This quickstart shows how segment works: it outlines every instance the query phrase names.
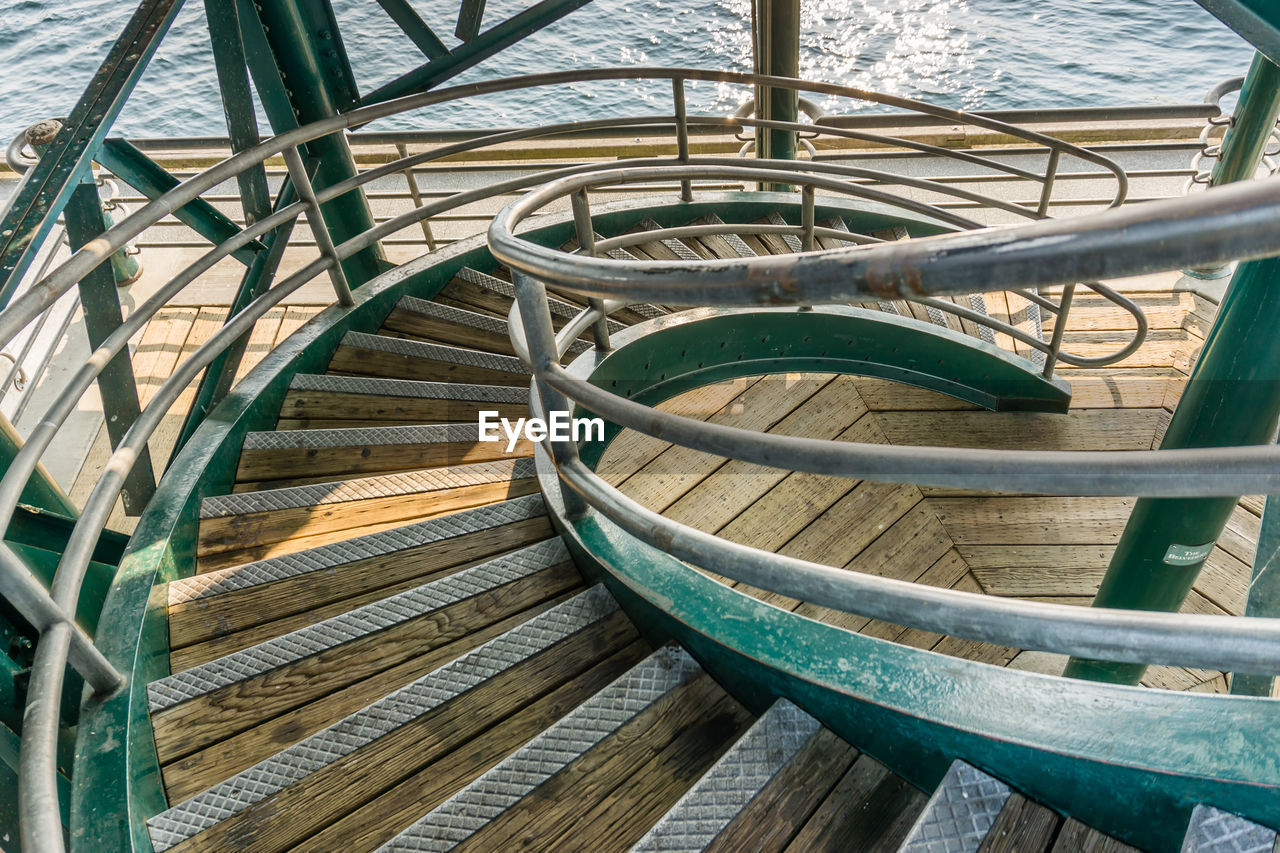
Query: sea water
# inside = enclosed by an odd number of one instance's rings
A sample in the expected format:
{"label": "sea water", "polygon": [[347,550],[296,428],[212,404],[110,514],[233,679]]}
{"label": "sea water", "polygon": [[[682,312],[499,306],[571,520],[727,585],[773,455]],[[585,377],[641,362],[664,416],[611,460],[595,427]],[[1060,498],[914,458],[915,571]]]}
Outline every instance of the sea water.
{"label": "sea water", "polygon": [[[804,77],[914,97],[963,109],[1199,102],[1212,83],[1245,73],[1253,52],[1246,43],[1191,0],[802,0],[801,70]],[[599,66],[678,65],[747,71],[751,70],[750,0],[596,0],[460,76],[456,81]],[[0,0],[0,145],[36,120],[67,115],[133,10],[132,0]],[[225,134],[201,1],[188,0],[116,125],[117,132],[132,136],[184,136]],[[615,114],[667,113],[670,87],[639,82],[579,84],[538,99],[511,92],[380,121],[378,128],[485,127],[538,124]],[[372,0],[333,0],[360,90],[367,93],[425,60]],[[744,87],[702,84],[689,90],[690,110],[716,114],[730,112],[750,95]],[[459,0],[415,0],[415,9],[451,45]],[[531,0],[488,0],[486,27],[529,5]],[[873,108],[845,102],[823,105],[844,110]]]}

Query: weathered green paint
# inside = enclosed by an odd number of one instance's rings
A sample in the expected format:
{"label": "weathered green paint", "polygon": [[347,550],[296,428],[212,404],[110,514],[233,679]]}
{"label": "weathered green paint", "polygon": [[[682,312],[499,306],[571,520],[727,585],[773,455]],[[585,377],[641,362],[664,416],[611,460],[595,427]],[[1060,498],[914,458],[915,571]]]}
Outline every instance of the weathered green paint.
{"label": "weathered green paint", "polygon": [[181,0],[142,0],[49,148],[19,187],[0,225],[0,308],[9,303],[25,272],[84,174],[88,172],[92,155],[106,135],[182,4]]}
{"label": "weathered green paint", "polygon": [[445,57],[434,59],[408,72],[367,94],[361,99],[361,105],[380,103],[405,95],[428,90],[455,76],[586,4],[591,0],[542,0],[492,27],[470,41],[456,47]]}
{"label": "weathered green paint", "polygon": [[1242,87],[1232,121],[1223,139],[1220,155],[1211,176],[1211,185],[1215,187],[1224,183],[1254,178],[1280,114],[1280,67],[1260,53],[1255,55]]}
{"label": "weathered green paint", "polygon": [[[60,552],[74,528],[75,517],[20,503],[16,508],[8,528],[4,534],[6,540],[17,542]],[[112,530],[104,530],[91,555],[92,560],[114,566],[118,565],[128,541],[129,536]]]}
{"label": "weathered green paint", "polygon": [[[1280,496],[1271,495],[1266,498],[1252,569],[1247,601],[1244,615],[1250,617],[1280,617]],[[1234,674],[1231,680],[1230,693],[1237,695],[1260,696],[1268,697],[1272,695],[1275,677],[1247,674]]]}
{"label": "weathered green paint", "polygon": [[[149,199],[154,200],[178,185],[180,181],[126,139],[106,139],[95,157],[101,165]],[[239,232],[239,227],[229,218],[204,199],[196,199],[173,212],[173,216],[216,245],[229,240]],[[267,248],[256,240],[233,253],[233,257],[248,265],[257,254]]]}
{"label": "weathered green paint", "polygon": [[[754,67],[756,74],[799,78],[799,54],[800,0],[752,0]],[[764,86],[755,86],[756,116],[764,120],[794,122],[798,121],[798,91]],[[794,159],[796,155],[797,137],[794,131],[778,129],[756,128],[756,148],[758,157],[768,159]],[[785,191],[789,185],[766,183],[761,189]]]}
{"label": "weathered green paint", "polygon": [[425,56],[431,59],[438,59],[448,56],[449,50],[434,32],[406,0],[377,0],[378,4]]}
{"label": "weathered green paint", "polygon": [[[326,22],[333,16],[326,0],[280,0],[254,6],[264,37],[289,104],[290,115],[281,117],[279,104],[273,110],[269,102],[263,103],[276,132],[328,118],[353,105],[357,97],[337,27]],[[314,179],[317,190],[356,176],[357,171],[346,137],[339,131],[306,144],[306,152],[318,165]],[[320,206],[335,245],[373,228],[374,222],[362,189],[357,188]],[[387,266],[380,248],[376,245],[356,253],[342,262],[343,269],[354,288],[375,277]]]}
{"label": "weathered green paint", "polygon": [[[101,609],[114,578],[117,568],[115,564],[90,561],[76,609],[76,621],[92,638],[96,631]],[[43,547],[6,539],[8,545],[18,554],[24,564],[46,589],[50,588],[66,541],[54,541]],[[53,551],[50,545],[58,549]]]}
{"label": "weathered green paint", "polygon": [[[97,382],[102,401],[105,423],[112,448],[118,447],[125,434],[137,419],[141,411],[136,381],[129,352],[126,348],[117,353],[98,375]],[[78,284],[86,334],[91,349],[96,349],[124,322],[114,272],[109,265],[100,265],[84,276]],[[74,252],[99,236],[108,228],[99,203],[98,189],[91,181],[79,184],[67,204],[64,213],[69,244]],[[155,480],[148,448],[143,448],[126,479],[122,495],[125,511],[131,515],[140,514],[154,493]]]}
{"label": "weathered green paint", "polygon": [[[247,71],[247,62],[237,7],[235,0],[205,0],[204,5],[226,124],[232,151],[238,153],[260,143],[258,123]],[[246,222],[253,224],[268,215],[271,204],[265,166],[260,163],[236,175]]]}
{"label": "weathered green paint", "polygon": [[[970,336],[912,319],[854,307],[824,305],[805,312],[792,309],[705,309],[651,321],[639,329],[621,331],[613,336],[613,349],[603,355],[592,352],[579,357],[595,362],[590,382],[628,399],[652,405],[694,388],[742,376],[789,372],[827,372],[879,377],[943,393],[994,411],[1066,412],[1070,402],[1070,386],[1060,379],[1045,380],[1034,363]],[[620,428],[607,422],[604,442],[593,442],[582,449],[583,459],[593,465]]]}
{"label": "weathered green paint", "polygon": [[[20,498],[23,503],[72,518],[78,517],[79,511],[70,498],[53,479],[43,464],[38,464],[23,490]],[[0,414],[0,461],[5,469],[25,442],[6,417]]]}
{"label": "weathered green paint", "polygon": [[[1232,278],[1203,347],[1161,443],[1161,449],[1262,444],[1272,441],[1280,415],[1280,337],[1274,333],[1280,325],[1280,258],[1241,263]],[[1178,610],[1202,569],[1204,559],[1180,559],[1178,551],[1213,544],[1219,537],[1240,496],[1226,496],[1214,498],[1138,499],[1093,604],[1099,607],[1168,611]],[[1143,665],[1072,659],[1065,673],[1073,677],[1136,684],[1146,670]]]}
{"label": "weathered green paint", "polygon": [[1280,65],[1280,6],[1272,0],[1197,0],[1197,2],[1274,62]]}
{"label": "weathered green paint", "polygon": [[[1259,699],[1170,692],[1068,680],[980,664],[867,637],[772,606],[732,588],[631,537],[594,511],[577,523],[566,520],[554,471],[539,449],[539,476],[553,516],[584,572],[609,584],[629,612],[656,641],[673,638],[690,650],[717,679],[758,712],[780,695],[792,699],[852,743],[923,789],[934,787],[953,760],[963,759],[1004,780],[1028,796],[1142,848],[1157,851],[1178,851],[1189,813],[1196,803],[1207,802],[1274,826],[1280,817],[1280,731],[1274,724],[1275,703]],[[660,321],[618,333],[620,350],[678,361],[660,330]],[[571,373],[595,382],[606,363],[589,351],[570,364]],[[633,387],[632,399],[678,384],[659,373]],[[597,457],[607,438],[584,447],[582,458]],[[719,363],[726,368],[741,364],[731,352]],[[777,327],[779,337],[792,337],[797,328]]]}

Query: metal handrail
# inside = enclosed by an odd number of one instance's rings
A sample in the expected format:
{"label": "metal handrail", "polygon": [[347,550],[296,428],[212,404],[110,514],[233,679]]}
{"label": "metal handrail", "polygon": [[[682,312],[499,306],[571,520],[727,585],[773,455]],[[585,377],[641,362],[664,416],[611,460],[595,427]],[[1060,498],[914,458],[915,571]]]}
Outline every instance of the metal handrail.
{"label": "metal handrail", "polygon": [[[788,124],[718,117],[691,117],[682,109],[686,81],[726,82],[814,92],[901,107],[918,113],[996,130],[1045,147],[1050,153],[1050,167],[1043,176],[970,154],[942,149],[936,153],[1042,183],[1042,199],[1051,190],[1058,157],[1068,154],[1103,167],[1117,178],[1116,204],[1124,196],[1124,171],[1105,157],[1001,121],[855,88],[750,74],[674,68],[635,68],[559,72],[456,86],[370,106],[286,132],[229,157],[138,208],[36,283],[0,313],[0,347],[7,343],[82,278],[149,227],[225,181],[282,153],[298,186],[300,199],[218,245],[170,281],[100,346],[54,402],[0,483],[0,517],[10,517],[23,482],[78,399],[109,360],[159,307],[217,261],[266,232],[305,213],[318,233],[326,233],[321,204],[377,178],[424,162],[503,141],[553,135],[590,126],[617,127],[635,123],[631,118],[586,122],[493,134],[403,158],[324,189],[311,191],[306,180],[298,180],[299,148],[308,141],[398,113],[481,94],[594,80],[665,78],[672,83],[673,115],[658,122],[670,126],[677,142],[675,158],[638,158],[619,165],[638,168],[699,162],[688,153],[689,126],[734,128],[749,125],[788,128]],[[28,850],[59,851],[63,842],[57,804],[56,755],[61,689],[69,658],[98,694],[113,691],[122,677],[108,662],[104,668],[82,659],[98,652],[71,620],[92,551],[139,451],[183,388],[264,313],[291,292],[322,273],[331,275],[339,302],[346,299],[339,262],[391,233],[457,206],[527,187],[548,178],[569,177],[596,168],[592,163],[501,182],[446,198],[394,218],[337,245],[320,240],[321,256],[255,299],[194,353],[164,382],[123,438],[85,504],[56,571],[51,589],[37,604],[52,611],[47,619],[32,619],[40,630],[24,719],[19,776],[23,844]],[[32,578],[17,556],[0,551],[0,583]],[[918,145],[889,135],[860,134],[886,145],[920,150]],[[595,304],[600,317],[618,303]],[[845,129],[822,130],[849,137]]]}

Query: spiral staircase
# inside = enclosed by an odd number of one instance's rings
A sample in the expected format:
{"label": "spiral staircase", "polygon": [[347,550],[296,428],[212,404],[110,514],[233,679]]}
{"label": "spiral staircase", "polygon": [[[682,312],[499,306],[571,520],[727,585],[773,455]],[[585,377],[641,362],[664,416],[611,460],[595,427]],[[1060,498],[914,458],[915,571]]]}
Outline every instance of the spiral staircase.
{"label": "spiral staircase", "polygon": [[[1228,691],[1280,671],[1280,625],[1256,592],[1270,532],[1259,497],[1280,490],[1280,453],[1274,445],[1158,449],[1204,364],[1258,342],[1228,332],[1268,325],[1274,309],[1257,282],[1280,272],[1276,178],[1213,187],[1203,194],[1125,206],[1129,176],[1111,157],[1002,120],[824,83],[696,69],[611,69],[506,79],[367,102],[283,132],[170,187],[27,287],[0,314],[5,342],[147,230],[175,215],[214,244],[98,340],[0,478],[0,582],[6,619],[31,626],[18,773],[24,850],[534,850],[1269,851],[1279,849],[1280,771],[1275,698]],[[113,443],[113,453],[76,519],[54,514],[40,461],[82,397],[154,314],[225,259],[244,256],[250,273],[225,325],[181,362]],[[648,77],[672,88],[672,114],[504,131],[444,144],[345,175],[325,175],[316,153],[351,126],[476,95]],[[1177,614],[1088,605],[1126,528],[1134,497],[1224,501],[1224,535],[1169,559],[1205,563]],[[538,168],[520,165],[482,187],[466,186],[375,222],[341,207],[390,175],[471,152],[567,134],[657,126],[665,136],[660,154]],[[1018,148],[951,149],[844,121],[689,115],[684,89],[698,82],[814,93],[908,110],[910,119],[977,127]],[[167,409],[193,385],[211,388],[125,546],[104,529]],[[326,276],[337,298],[236,382],[224,359],[289,294]],[[513,420],[558,412],[603,420],[603,437],[481,439],[482,412]],[[284,161],[274,205],[240,221],[212,217],[209,196],[234,179],[248,186]],[[1240,262],[1220,306],[1201,291],[1119,285],[1125,277]],[[801,160],[723,156],[724,134],[747,130],[801,134],[814,156]],[[501,199],[486,233],[437,247],[428,222]],[[1107,186],[1101,212],[1055,220],[1070,180]],[[1079,661],[1145,666],[1141,685],[1065,677]],[[420,227],[431,250],[392,265],[379,242]],[[820,152],[850,141],[893,149],[897,169]],[[306,222],[306,256],[277,276],[282,251]],[[16,540],[35,518],[60,541]],[[940,162],[967,172],[950,182],[926,174]],[[1263,405],[1223,420],[1267,420]]]}

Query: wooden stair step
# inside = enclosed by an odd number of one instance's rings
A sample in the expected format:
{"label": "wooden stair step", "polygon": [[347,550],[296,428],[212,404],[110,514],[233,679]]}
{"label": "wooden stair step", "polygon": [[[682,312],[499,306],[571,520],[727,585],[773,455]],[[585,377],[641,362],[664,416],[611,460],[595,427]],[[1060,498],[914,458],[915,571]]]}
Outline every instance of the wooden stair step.
{"label": "wooden stair step", "polygon": [[[496,276],[464,267],[435,297],[435,302],[506,318],[515,296],[514,286],[510,282]],[[561,328],[583,310],[581,306],[549,293],[547,301],[554,328]],[[609,319],[610,332],[620,331],[627,325],[615,319]]]}
{"label": "wooden stair step", "polygon": [[383,670],[581,584],[564,543],[557,538],[546,540],[287,634],[149,683],[148,698],[160,761],[166,764],[317,697]]}
{"label": "wooden stair step", "polygon": [[504,417],[516,418],[528,415],[528,387],[448,382],[429,382],[399,379],[336,375],[298,374],[292,380],[281,407],[277,429],[314,428],[356,426],[342,421],[419,423],[475,422],[479,410],[496,410]]}
{"label": "wooden stair step", "polygon": [[521,362],[515,357],[472,349],[358,332],[347,332],[329,365],[330,372],[358,375],[432,381],[525,386],[528,382],[528,374]]}
{"label": "wooden stair step", "polygon": [[532,495],[464,511],[296,553],[176,580],[168,584],[168,615],[171,650],[217,637],[221,637],[406,581],[453,569],[538,541],[552,534],[541,495]]}
{"label": "wooden stair step", "polygon": [[198,556],[202,572],[314,547],[352,535],[349,531],[376,532],[368,528],[375,525],[393,526],[537,492],[536,467],[531,456],[465,465],[448,466],[339,481],[210,497],[201,501]]}
{"label": "wooden stair step", "polygon": [[[717,258],[724,259],[747,258],[756,256],[756,252],[738,235],[727,231],[722,235],[710,235],[699,238],[702,243],[710,249]],[[702,219],[702,223],[727,227],[725,222],[716,214],[710,214]]]}
{"label": "wooden stair step", "polygon": [[787,846],[786,853],[814,853],[818,851],[873,850],[897,850],[927,800],[922,792],[869,756],[863,754],[853,763]]}
{"label": "wooden stair step", "polygon": [[546,611],[348,717],[148,820],[154,850],[217,850],[230,848],[251,837],[255,851],[283,850],[372,799],[385,790],[633,642],[637,633],[607,591],[600,585]]}
{"label": "wooden stair step", "polygon": [[451,847],[465,842],[556,775],[681,686],[701,676],[701,668],[685,651],[673,645],[658,650],[446,801],[430,811],[388,843],[385,850],[416,850]]}
{"label": "wooden stair step", "polygon": [[976,853],[1012,795],[1011,789],[1003,782],[962,761],[955,761],[931,796],[910,830],[900,849],[904,853],[934,853],[943,849],[960,853]]}
{"label": "wooden stair step", "polygon": [[691,853],[704,850],[765,787],[769,782],[821,729],[819,722],[787,700],[779,699],[752,726],[647,833],[632,849],[634,853]]}
{"label": "wooden stair step", "polygon": [[506,441],[479,442],[477,424],[465,423],[268,431],[247,433],[236,474],[237,483],[273,484],[262,488],[297,485],[345,475],[399,471],[531,456],[533,445],[522,437],[508,454]]}
{"label": "wooden stair step", "polygon": [[[402,662],[331,693],[325,694],[287,712],[162,766],[163,778],[169,803],[184,800],[252,766],[425,675],[579,593],[585,587],[579,586],[471,632],[443,645],[423,651]],[[422,812],[418,811],[404,819],[402,827]]]}
{"label": "wooden stair step", "polygon": [[[504,319],[406,295],[400,300],[384,322],[383,329],[428,341],[504,354],[512,356],[516,354],[510,338],[508,321]],[[586,340],[577,340],[570,344],[567,354],[572,357],[591,347]]]}

